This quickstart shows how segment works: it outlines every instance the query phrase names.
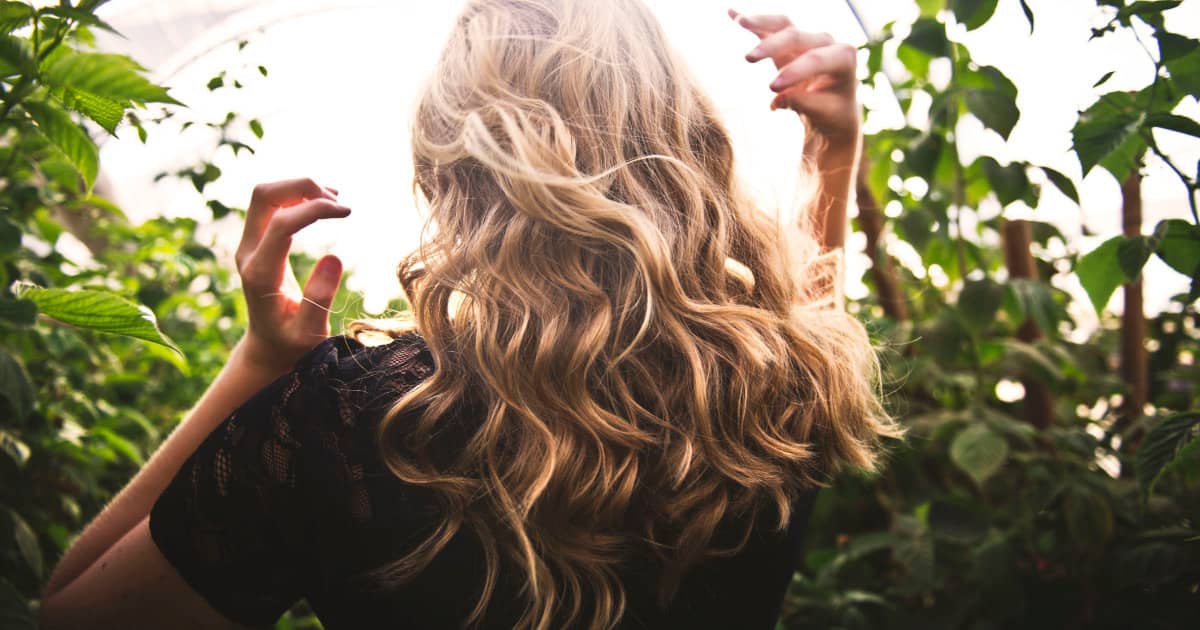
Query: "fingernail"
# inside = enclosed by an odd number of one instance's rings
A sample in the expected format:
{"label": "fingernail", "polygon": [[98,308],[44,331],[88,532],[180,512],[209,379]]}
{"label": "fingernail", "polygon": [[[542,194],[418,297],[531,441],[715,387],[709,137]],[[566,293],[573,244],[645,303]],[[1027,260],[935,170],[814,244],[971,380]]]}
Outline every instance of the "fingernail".
{"label": "fingernail", "polygon": [[763,52],[761,47],[756,47],[749,52],[746,56],[747,61],[756,61],[762,58]]}
{"label": "fingernail", "polygon": [[784,86],[784,81],[780,78],[776,78],[769,86],[771,90],[777,92],[781,90]]}

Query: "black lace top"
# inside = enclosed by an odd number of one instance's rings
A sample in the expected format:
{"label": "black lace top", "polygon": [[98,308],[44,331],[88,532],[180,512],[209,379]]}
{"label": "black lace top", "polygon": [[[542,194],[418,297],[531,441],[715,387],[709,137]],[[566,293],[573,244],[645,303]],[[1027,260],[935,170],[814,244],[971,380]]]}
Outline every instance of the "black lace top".
{"label": "black lace top", "polygon": [[[484,558],[478,544],[465,529],[414,579],[395,591],[364,589],[353,577],[398,558],[423,540],[439,520],[436,504],[428,490],[401,483],[390,474],[377,455],[374,429],[392,402],[434,371],[433,359],[420,336],[412,332],[384,346],[367,347],[345,336],[327,339],[301,359],[293,370],[259,392],[216,428],[184,465],[152,508],[149,531],[162,553],[192,587],[229,619],[248,625],[270,625],[299,599],[306,597],[326,628],[458,628],[473,609],[482,585]],[[621,627],[636,628],[694,627],[772,628],[799,554],[812,503],[812,494],[799,501],[787,532],[755,534],[740,555],[705,563],[686,578],[668,611],[655,606],[656,576],[632,569],[625,585],[629,605]],[[482,625],[489,628],[510,628],[520,614],[519,582],[503,573]]]}

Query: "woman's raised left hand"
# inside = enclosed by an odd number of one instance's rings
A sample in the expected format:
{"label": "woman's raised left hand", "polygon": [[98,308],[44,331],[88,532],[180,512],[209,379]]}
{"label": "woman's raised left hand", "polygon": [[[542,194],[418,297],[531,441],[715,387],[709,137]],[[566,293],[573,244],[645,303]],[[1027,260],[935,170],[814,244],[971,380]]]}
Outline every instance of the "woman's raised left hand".
{"label": "woman's raised left hand", "polygon": [[254,369],[278,375],[288,371],[296,360],[329,335],[329,310],[340,283],[343,265],[336,256],[328,255],[318,260],[302,292],[290,264],[288,256],[293,236],[301,229],[319,220],[346,217],[351,209],[337,203],[337,191],[324,187],[307,178],[257,185],[253,191],[242,238],[235,256],[248,309],[249,323],[247,333],[240,344],[243,357]]}
{"label": "woman's raised left hand", "polygon": [[752,63],[770,58],[780,73],[769,86],[777,94],[771,104],[771,109],[786,108],[794,110],[805,119],[811,131],[834,144],[855,143],[859,141],[861,114],[857,99],[857,50],[853,45],[836,42],[829,34],[800,31],[785,15],[743,15],[731,9],[728,15],[741,26],[759,37],[761,42],[745,56]]}

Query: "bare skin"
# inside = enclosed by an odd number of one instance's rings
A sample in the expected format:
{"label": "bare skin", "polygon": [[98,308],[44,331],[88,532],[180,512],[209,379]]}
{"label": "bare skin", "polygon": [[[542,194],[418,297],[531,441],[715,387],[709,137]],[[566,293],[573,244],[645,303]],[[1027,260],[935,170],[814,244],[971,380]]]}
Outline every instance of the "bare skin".
{"label": "bare skin", "polygon": [[845,241],[847,208],[854,184],[861,141],[861,112],[857,100],[857,51],[853,46],[835,41],[831,36],[800,31],[783,15],[743,15],[731,9],[728,14],[739,25],[759,37],[760,41],[746,56],[747,62],[756,63],[769,58],[780,72],[769,86],[776,94],[770,105],[771,109],[790,109],[799,114],[807,127],[804,155],[815,164],[820,179],[820,192],[810,225],[822,248],[828,251],[843,248]]}
{"label": "bare skin", "polygon": [[[249,311],[248,331],[206,393],[138,474],[86,528],[62,558],[47,584],[40,611],[42,629],[103,627],[242,628],[213,609],[167,562],[149,535],[149,511],[185,461],[223,420],[264,386],[288,371],[299,357],[329,335],[327,314],[342,275],[342,263],[330,255],[320,260],[302,291],[287,261],[293,235],[314,222],[348,216],[350,209],[336,203],[336,191],[304,179],[260,185],[254,190],[236,259]],[[855,50],[828,37],[798,31],[784,16],[743,16],[731,10],[731,17],[761,40],[746,58],[753,63],[770,57],[781,72],[771,87],[777,94],[770,107],[796,110],[808,126],[805,151],[820,172],[822,191],[815,219],[818,241],[828,250],[842,247],[845,237],[846,209],[857,163],[860,116],[855,95]]]}

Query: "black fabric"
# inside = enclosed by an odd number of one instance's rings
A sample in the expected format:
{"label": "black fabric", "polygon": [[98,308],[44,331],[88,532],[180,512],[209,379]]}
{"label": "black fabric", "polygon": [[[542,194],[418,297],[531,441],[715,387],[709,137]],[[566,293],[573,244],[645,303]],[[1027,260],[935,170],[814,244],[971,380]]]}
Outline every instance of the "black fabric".
{"label": "black fabric", "polygon": [[[229,619],[248,625],[270,625],[301,597],[307,598],[326,628],[459,628],[475,605],[483,578],[484,559],[480,546],[468,532],[459,533],[419,576],[398,590],[380,592],[364,589],[353,577],[397,558],[423,540],[440,518],[430,491],[401,483],[388,472],[376,453],[375,429],[390,404],[433,372],[433,359],[420,336],[412,332],[384,346],[367,347],[347,337],[330,337],[301,359],[292,371],[259,392],[217,427],[187,461],[152,508],[149,531],[165,557],[196,591]],[[756,532],[740,555],[709,561],[687,576],[668,611],[655,606],[656,579],[652,565],[631,566],[624,581],[629,602],[622,628],[773,628],[800,551],[814,496],[812,492],[797,503],[789,529],[782,533]],[[499,589],[489,605],[483,628],[510,628],[520,615],[519,584],[502,572]]]}

